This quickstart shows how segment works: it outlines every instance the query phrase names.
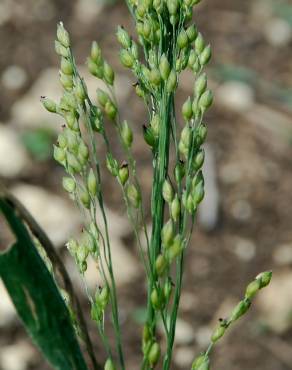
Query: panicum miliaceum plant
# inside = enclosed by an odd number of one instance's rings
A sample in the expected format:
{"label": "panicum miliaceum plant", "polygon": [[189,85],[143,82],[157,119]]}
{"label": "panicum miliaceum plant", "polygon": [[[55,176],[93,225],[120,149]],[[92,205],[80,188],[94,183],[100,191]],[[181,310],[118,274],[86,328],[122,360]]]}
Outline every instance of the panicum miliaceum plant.
{"label": "panicum miliaceum plant", "polygon": [[[63,88],[63,96],[58,104],[47,98],[41,98],[47,111],[56,113],[64,118],[65,124],[54,148],[54,157],[64,168],[67,174],[63,179],[63,186],[73,200],[77,203],[84,218],[84,228],[82,240],[70,240],[67,245],[82,275],[86,270],[89,256],[96,261],[103,283],[93,295],[86,289],[91,306],[91,315],[96,324],[108,357],[104,369],[126,369],[119,318],[117,294],[111,255],[110,232],[106,215],[101,180],[101,159],[97,154],[97,146],[104,142],[106,150],[106,166],[120,186],[129,218],[132,224],[146,274],[148,288],[147,319],[143,329],[141,370],[152,369],[158,364],[162,370],[170,369],[174,343],[176,323],[182,287],[184,256],[189,243],[198,207],[204,196],[204,178],[201,170],[204,160],[204,150],[202,146],[206,138],[207,131],[203,118],[206,111],[212,104],[213,96],[207,85],[207,75],[202,71],[211,58],[211,49],[197,29],[196,25],[191,23],[193,9],[201,0],[128,0],[128,7],[133,17],[138,37],[138,42],[133,39],[122,26],[117,29],[117,40],[121,44],[120,59],[123,66],[131,70],[137,80],[135,87],[138,97],[142,99],[149,115],[144,119],[149,123],[143,126],[143,133],[146,144],[151,148],[153,163],[153,181],[151,199],[152,232],[150,236],[146,227],[141,189],[132,150],[133,132],[129,123],[121,118],[114,91],[115,75],[112,68],[104,58],[98,44],[93,42],[87,64],[90,73],[104,82],[104,89],[97,89],[97,106],[94,98],[89,97],[85,81],[79,74],[72,52],[69,35],[61,22],[58,26],[55,50],[61,58],[60,81]],[[209,370],[209,355],[214,345],[224,334],[227,328],[247,311],[256,292],[270,283],[271,273],[266,272],[259,275],[247,288],[244,299],[235,307],[229,318],[220,321],[211,338],[209,347],[193,361],[192,370]],[[187,68],[191,69],[195,79],[193,94],[187,98],[181,109],[184,125],[180,127],[175,108],[175,97],[180,73]],[[120,163],[114,156],[104,122],[105,118],[113,123],[127,160]],[[110,310],[115,333],[116,349],[111,349],[104,325],[105,310]],[[162,351],[157,334],[158,319],[163,323],[166,346]],[[145,235],[147,247],[145,252],[142,246],[141,229]],[[175,166],[169,163],[170,150],[175,154]],[[98,223],[96,215],[98,209],[102,216],[102,226]]]}

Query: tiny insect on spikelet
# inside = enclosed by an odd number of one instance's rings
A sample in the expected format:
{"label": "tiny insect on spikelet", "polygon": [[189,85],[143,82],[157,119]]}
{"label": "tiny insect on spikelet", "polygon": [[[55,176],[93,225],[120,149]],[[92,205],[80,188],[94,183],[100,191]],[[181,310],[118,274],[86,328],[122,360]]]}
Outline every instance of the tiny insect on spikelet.
{"label": "tiny insect on spikelet", "polygon": [[[181,293],[185,254],[190,240],[197,211],[205,193],[202,169],[205,157],[203,146],[207,133],[204,115],[213,103],[213,95],[208,86],[208,79],[204,69],[211,57],[211,48],[192,21],[193,10],[201,0],[128,0],[127,4],[135,23],[137,38],[132,37],[121,25],[117,29],[117,40],[121,47],[119,54],[121,64],[132,72],[136,80],[135,91],[148,109],[141,131],[152,157],[153,175],[151,199],[151,216],[152,230],[150,235],[146,226],[143,197],[132,148],[134,137],[130,122],[120,116],[120,111],[115,94],[115,74],[97,42],[93,42],[87,60],[87,66],[90,73],[103,82],[104,87],[97,89],[96,96],[90,98],[84,79],[80,76],[72,52],[70,37],[62,23],[58,24],[55,49],[60,58],[60,83],[63,89],[63,95],[58,103],[42,96],[42,102],[46,109],[63,117],[65,123],[54,149],[54,158],[64,169],[63,187],[80,208],[84,219],[83,234],[79,240],[71,239],[67,246],[76,263],[83,279],[89,257],[95,261],[103,283],[92,292],[85,286],[91,308],[91,316],[96,324],[107,354],[104,369],[126,369],[118,310],[118,301],[111,254],[110,233],[104,202],[102,182],[101,161],[105,161],[107,169],[120,187],[127,214],[134,230],[141,259],[144,266],[147,280],[147,317],[143,329],[141,370],[152,369],[158,365],[164,370],[170,369]],[[249,309],[253,296],[262,288],[269,284],[272,274],[267,272],[258,276],[247,288],[245,297],[235,308],[228,319],[222,321],[213,333],[208,350],[195,359],[192,365],[192,370],[208,370],[210,366],[210,351],[231,325]],[[194,76],[193,93],[185,99],[179,115],[175,109],[175,99],[181,73],[188,68]],[[122,148],[124,158],[115,158],[107,132],[107,124],[113,125]],[[115,349],[110,346],[104,324],[106,309],[111,312],[115,338]],[[160,320],[163,325],[165,337],[160,339],[157,334],[157,325]],[[96,148],[102,144],[106,150],[105,158],[99,158]],[[174,165],[169,161],[170,151],[176,154]],[[146,239],[146,249],[142,247],[141,233]],[[102,215],[101,223],[97,221],[97,210]]]}

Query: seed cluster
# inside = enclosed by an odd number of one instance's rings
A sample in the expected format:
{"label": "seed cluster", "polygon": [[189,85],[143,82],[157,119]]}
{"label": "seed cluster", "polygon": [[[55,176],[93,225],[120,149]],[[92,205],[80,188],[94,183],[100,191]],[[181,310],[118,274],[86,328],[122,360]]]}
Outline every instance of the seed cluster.
{"label": "seed cluster", "polygon": [[[70,38],[62,23],[58,25],[55,49],[60,58],[60,82],[63,88],[63,96],[58,103],[42,96],[42,103],[46,109],[64,118],[63,128],[54,147],[54,159],[64,167],[66,174],[62,182],[64,188],[79,207],[84,219],[83,233],[80,240],[72,239],[66,244],[83,278],[89,257],[93,259],[104,282],[93,294],[85,287],[91,306],[91,317],[95,322],[107,353],[107,359],[104,366],[106,370],[125,369],[116,288],[111,256],[110,231],[104,206],[101,171],[101,159],[97,153],[97,145],[104,145],[106,151],[105,162],[107,170],[118,181],[126,207],[128,217],[132,224],[147,278],[147,315],[142,336],[142,370],[153,369],[160,361],[162,370],[170,370],[181,291],[185,252],[190,240],[198,207],[204,197],[204,179],[202,171],[205,155],[203,146],[207,133],[204,115],[213,102],[212,92],[208,88],[207,75],[202,71],[211,58],[211,49],[192,21],[193,11],[200,0],[128,0],[127,4],[134,20],[138,37],[135,41],[122,26],[117,28],[117,39],[121,47],[119,55],[121,64],[134,73],[136,94],[144,101],[148,115],[141,124],[143,137],[151,152],[153,168],[153,179],[151,199],[151,236],[147,228],[143,205],[143,197],[132,149],[134,136],[129,122],[120,117],[120,111],[115,94],[115,74],[111,66],[104,58],[98,44],[93,41],[87,63],[89,72],[104,83],[104,88],[97,89],[95,100],[90,99],[84,79],[79,74],[72,52]],[[248,286],[245,299],[234,309],[229,320],[223,320],[213,334],[208,350],[193,362],[192,370],[209,370],[209,351],[230,325],[246,312],[255,293],[268,284],[271,277],[270,273],[264,273]],[[188,97],[182,106],[180,115],[176,113],[175,97],[180,75],[185,69],[189,69],[195,79],[192,95]],[[114,126],[124,154],[122,159],[115,157],[107,133],[107,121]],[[104,324],[106,309],[110,309],[115,335],[116,352],[111,347]],[[164,328],[166,348],[162,350],[157,332],[157,323],[161,320]],[[170,152],[174,152],[175,160],[174,165],[169,162]],[[97,221],[97,210],[101,215],[101,222]],[[146,248],[144,248],[141,233],[145,238]]]}

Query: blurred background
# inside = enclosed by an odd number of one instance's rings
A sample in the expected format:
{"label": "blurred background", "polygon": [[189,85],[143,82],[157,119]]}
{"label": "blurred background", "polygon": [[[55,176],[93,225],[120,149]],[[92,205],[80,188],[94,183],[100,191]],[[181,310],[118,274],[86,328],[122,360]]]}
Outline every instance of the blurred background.
{"label": "blurred background", "polygon": [[[292,82],[292,0],[203,0],[193,18],[206,39],[213,46],[213,58],[208,70],[211,85],[215,93],[215,104],[206,119],[209,130],[206,148],[207,155],[205,169],[207,195],[200,209],[199,219],[188,253],[177,335],[173,369],[189,369],[194,356],[207,347],[211,329],[219,318],[227,316],[232,307],[241,299],[245,285],[261,271],[271,269],[275,272],[271,286],[260,293],[249,313],[236,325],[216,348],[212,356],[214,370],[292,370]],[[88,76],[83,64],[94,39],[100,43],[106,56],[117,72],[117,94],[123,116],[133,123],[135,135],[134,151],[137,156],[147,212],[151,185],[151,164],[149,151],[143,143],[142,129],[144,109],[132,89],[133,77],[120,66],[117,56],[119,48],[114,35],[117,24],[123,24],[133,35],[133,25],[124,3],[120,1],[101,2],[96,0],[0,0],[0,179],[28,208],[45,229],[62,255],[77,290],[83,294],[75,267],[64,246],[69,237],[80,233],[81,225],[80,215],[61,188],[62,169],[52,160],[52,145],[60,128],[61,122],[43,109],[39,102],[41,94],[57,99],[61,91],[58,81],[58,59],[55,54],[53,44],[57,22],[62,20],[71,34],[76,59],[93,95],[99,82]],[[105,174],[106,195],[120,300],[121,315],[127,359],[128,369],[138,369],[140,357],[140,340],[141,324],[144,319],[145,287],[143,270],[138,258],[133,235],[125,215],[119,189],[109,176]],[[49,368],[27,337],[0,281],[0,370],[45,370]],[[179,106],[191,92],[193,81],[191,72],[182,74],[178,96]],[[86,277],[91,290],[97,284],[97,274],[94,266],[90,265]],[[0,219],[0,242],[3,247],[10,241],[7,231]],[[92,322],[90,327],[97,353],[104,357]],[[84,310],[88,311],[88,305],[83,295]],[[104,154],[101,146],[100,155]]]}

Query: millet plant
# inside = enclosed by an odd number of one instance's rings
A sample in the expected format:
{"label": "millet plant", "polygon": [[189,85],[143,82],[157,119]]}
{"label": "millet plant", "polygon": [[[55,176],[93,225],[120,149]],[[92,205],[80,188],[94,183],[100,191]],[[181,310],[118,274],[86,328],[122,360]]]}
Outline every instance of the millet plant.
{"label": "millet plant", "polygon": [[[56,52],[60,57],[60,82],[63,88],[63,95],[58,103],[42,96],[42,103],[48,111],[55,113],[64,119],[63,128],[54,147],[54,159],[64,167],[66,175],[63,179],[63,187],[78,206],[84,221],[81,240],[70,239],[67,246],[79,269],[91,307],[91,317],[95,322],[107,355],[104,370],[126,369],[119,315],[119,306],[111,253],[110,231],[105,209],[101,170],[103,162],[120,187],[128,217],[133,227],[141,260],[145,269],[147,287],[147,318],[143,328],[141,370],[157,368],[170,370],[174,344],[176,324],[181,294],[185,255],[189,244],[199,205],[204,197],[204,179],[202,171],[205,156],[203,146],[207,133],[204,115],[213,102],[213,95],[207,84],[207,75],[203,71],[211,57],[211,49],[192,21],[193,11],[201,0],[128,0],[127,5],[135,23],[137,38],[132,38],[122,26],[117,28],[117,39],[121,46],[119,57],[122,65],[133,73],[136,82],[134,86],[138,97],[145,103],[147,115],[144,119],[143,136],[152,156],[153,176],[151,198],[151,232],[147,229],[141,187],[132,150],[133,134],[130,123],[122,118],[115,94],[115,72],[105,59],[97,42],[93,42],[87,64],[90,73],[104,83],[104,89],[97,89],[96,96],[90,97],[84,80],[78,71],[72,51],[72,44],[68,33],[61,22],[57,28]],[[229,327],[233,323],[248,310],[256,292],[270,283],[271,272],[259,274],[248,286],[243,299],[234,309],[228,319],[221,320],[210,339],[210,346],[193,360],[192,370],[206,370],[210,368],[210,354],[213,347]],[[186,69],[190,69],[194,77],[193,93],[185,100],[180,112],[176,113],[175,100],[180,74]],[[95,261],[103,283],[93,293],[88,289],[84,277],[89,257]],[[108,135],[108,123],[113,125],[124,152],[124,161],[115,158]],[[110,310],[115,336],[115,348],[111,348],[104,324],[106,310]],[[107,152],[105,158],[100,158],[97,149],[102,144]],[[157,326],[160,321],[163,325],[164,339],[157,335]],[[167,344],[163,348],[160,344],[162,340]],[[170,153],[174,158],[174,163],[170,159]]]}

